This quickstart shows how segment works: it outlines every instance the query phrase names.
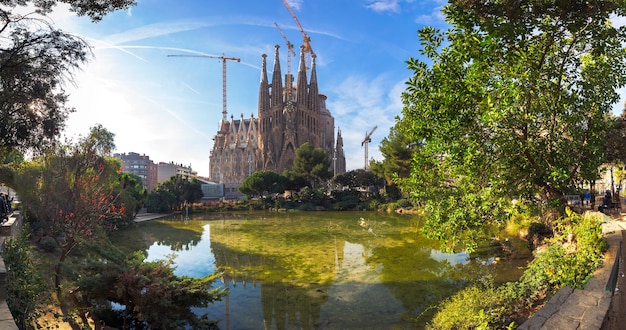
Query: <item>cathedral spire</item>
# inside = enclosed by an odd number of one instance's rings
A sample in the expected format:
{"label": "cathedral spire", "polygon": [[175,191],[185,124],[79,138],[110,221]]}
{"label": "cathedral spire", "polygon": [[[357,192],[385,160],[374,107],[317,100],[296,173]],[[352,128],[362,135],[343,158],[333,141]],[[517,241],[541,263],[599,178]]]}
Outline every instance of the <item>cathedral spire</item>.
{"label": "cathedral spire", "polygon": [[312,58],[311,75],[309,91],[308,102],[308,107],[315,112],[317,112],[320,110],[319,101],[319,93],[317,80],[316,69],[316,55],[313,53]]}
{"label": "cathedral spire", "polygon": [[267,55],[262,53],[262,71],[260,81],[259,93],[258,106],[258,112],[261,113],[270,110],[270,97],[268,80],[267,71],[267,65],[266,61]]}
{"label": "cathedral spire", "polygon": [[298,72],[296,91],[296,99],[298,104],[303,104],[307,105],[308,103],[307,97],[308,95],[306,67],[305,54],[304,50],[304,46],[301,46],[299,67]]}
{"label": "cathedral spire", "polygon": [[279,50],[279,46],[275,44],[275,53],[274,66],[272,75],[271,94],[271,103],[273,107],[278,104],[282,104],[283,93],[282,82],[282,75],[280,67]]}

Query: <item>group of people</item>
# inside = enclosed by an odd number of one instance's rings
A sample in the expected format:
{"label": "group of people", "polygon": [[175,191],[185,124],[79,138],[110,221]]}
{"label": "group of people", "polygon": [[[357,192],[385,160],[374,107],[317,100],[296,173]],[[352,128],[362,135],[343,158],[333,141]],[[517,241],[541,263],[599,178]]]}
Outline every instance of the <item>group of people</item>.
{"label": "group of people", "polygon": [[8,217],[11,212],[13,211],[12,208],[12,204],[13,198],[9,196],[10,195],[4,193],[0,193],[0,211],[1,223],[8,221]]}

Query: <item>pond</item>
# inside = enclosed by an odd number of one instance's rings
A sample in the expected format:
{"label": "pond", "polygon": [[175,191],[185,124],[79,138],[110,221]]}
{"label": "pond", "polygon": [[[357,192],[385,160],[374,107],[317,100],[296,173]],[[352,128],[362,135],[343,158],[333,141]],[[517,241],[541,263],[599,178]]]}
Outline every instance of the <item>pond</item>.
{"label": "pond", "polygon": [[147,260],[163,259],[173,255],[177,275],[202,277],[219,271],[222,279],[213,286],[228,288],[230,295],[206,309],[198,309],[197,313],[207,313],[211,319],[219,320],[220,329],[304,329],[423,328],[434,314],[436,305],[472,281],[489,276],[499,283],[518,279],[531,256],[525,242],[505,236],[487,242],[473,254],[462,253],[450,254],[439,251],[437,243],[420,235],[420,219],[416,216],[388,214],[372,212],[292,212],[286,213],[245,212],[229,214],[210,214],[188,218],[179,216],[144,222],[133,229],[120,232],[114,243],[128,249],[147,251]]}

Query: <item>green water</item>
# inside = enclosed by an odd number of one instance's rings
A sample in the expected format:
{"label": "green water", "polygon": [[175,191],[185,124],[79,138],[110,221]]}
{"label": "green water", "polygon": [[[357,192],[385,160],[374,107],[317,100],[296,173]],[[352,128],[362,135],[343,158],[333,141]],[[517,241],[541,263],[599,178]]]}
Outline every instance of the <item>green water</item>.
{"label": "green water", "polygon": [[201,313],[208,312],[210,318],[220,320],[220,329],[420,329],[430,320],[438,303],[472,281],[489,275],[497,282],[517,280],[531,255],[523,242],[503,237],[487,243],[474,254],[461,253],[447,254],[440,251],[437,243],[424,238],[419,232],[420,219],[415,216],[386,214],[371,212],[311,212],[277,213],[254,212],[249,213],[221,214],[185,219],[180,216],[142,223],[136,229],[125,231],[116,237],[116,243],[130,249],[147,251],[149,260],[162,259],[175,253],[176,274],[200,277],[218,271],[223,274],[216,286],[229,288],[230,296],[206,309],[197,309]]}

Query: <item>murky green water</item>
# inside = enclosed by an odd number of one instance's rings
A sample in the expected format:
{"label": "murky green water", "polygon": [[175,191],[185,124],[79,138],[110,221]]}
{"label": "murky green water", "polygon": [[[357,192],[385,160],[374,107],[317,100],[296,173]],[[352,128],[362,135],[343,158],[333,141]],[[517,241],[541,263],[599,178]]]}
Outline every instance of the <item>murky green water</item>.
{"label": "murky green water", "polygon": [[499,282],[518,279],[530,255],[525,244],[514,239],[502,239],[496,244],[492,243],[471,256],[465,253],[447,254],[438,250],[435,242],[426,239],[419,234],[419,217],[393,215],[371,212],[320,212],[274,213],[256,212],[252,213],[222,214],[186,220],[176,217],[142,223],[137,229],[126,231],[117,238],[117,244],[133,249],[147,249],[149,260],[162,259],[175,252],[176,274],[200,277],[219,271],[223,273],[222,280],[214,285],[229,288],[230,296],[200,312],[208,312],[210,318],[220,320],[220,329],[422,329],[432,316],[436,305],[471,281],[489,275]]}

